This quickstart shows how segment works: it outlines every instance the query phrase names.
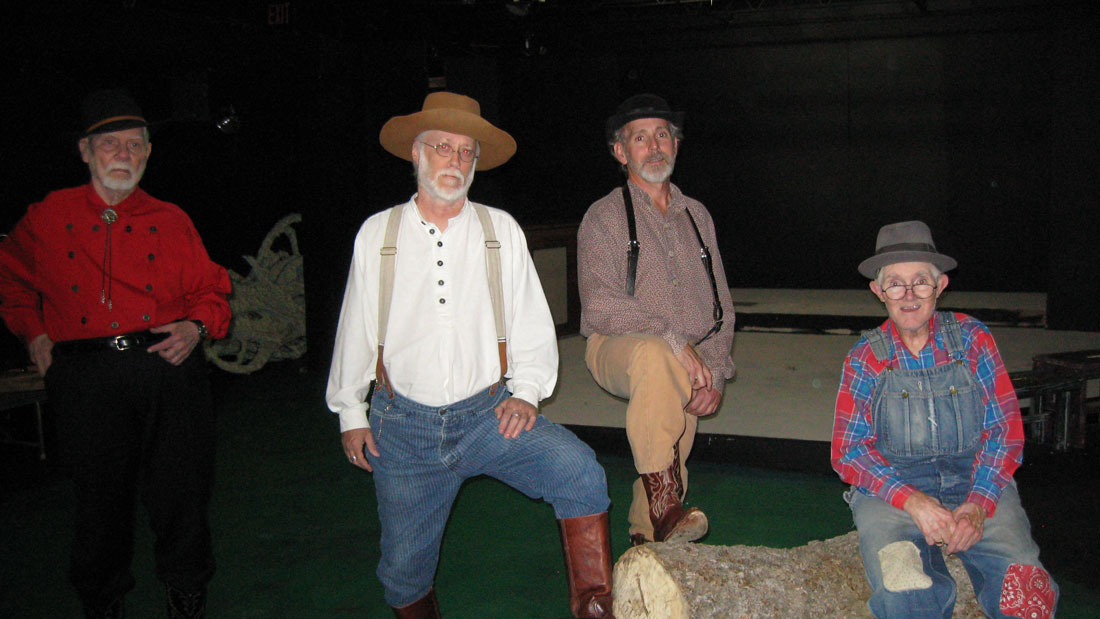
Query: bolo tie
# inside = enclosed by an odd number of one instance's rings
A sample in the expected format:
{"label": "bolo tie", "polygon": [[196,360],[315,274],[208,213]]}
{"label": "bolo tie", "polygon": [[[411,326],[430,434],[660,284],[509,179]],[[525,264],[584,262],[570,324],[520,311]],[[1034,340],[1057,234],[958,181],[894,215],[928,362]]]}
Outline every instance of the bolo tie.
{"label": "bolo tie", "polygon": [[111,236],[112,224],[118,220],[118,214],[113,208],[107,208],[101,213],[101,217],[106,223],[105,243],[103,265],[103,277],[101,287],[101,304],[106,304],[109,311],[113,309],[111,294],[112,279],[111,275],[112,269],[112,249]]}

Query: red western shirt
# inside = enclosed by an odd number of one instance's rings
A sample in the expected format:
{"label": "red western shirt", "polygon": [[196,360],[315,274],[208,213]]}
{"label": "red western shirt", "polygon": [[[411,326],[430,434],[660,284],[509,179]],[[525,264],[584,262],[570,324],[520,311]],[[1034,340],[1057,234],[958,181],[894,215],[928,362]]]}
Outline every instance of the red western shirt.
{"label": "red western shirt", "polygon": [[[184,319],[202,320],[212,338],[225,337],[231,314],[226,296],[232,288],[226,270],[211,261],[190,219],[178,206],[157,200],[137,187],[122,203],[109,207],[90,184],[52,192],[41,202],[33,205],[0,245],[0,313],[10,330],[27,342],[46,332],[54,342],[115,335],[144,330]],[[117,220],[108,226],[102,214],[110,207],[117,213]]]}

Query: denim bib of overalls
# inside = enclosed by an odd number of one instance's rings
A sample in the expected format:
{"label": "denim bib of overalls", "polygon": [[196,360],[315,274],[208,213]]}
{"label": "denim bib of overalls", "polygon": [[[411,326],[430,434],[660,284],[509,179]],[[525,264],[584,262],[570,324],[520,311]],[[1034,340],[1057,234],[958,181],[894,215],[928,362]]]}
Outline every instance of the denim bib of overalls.
{"label": "denim bib of overalls", "polygon": [[872,419],[877,437],[876,448],[897,471],[903,480],[950,507],[963,503],[971,485],[975,457],[980,445],[985,408],[979,383],[970,369],[962,343],[961,328],[952,312],[937,312],[938,329],[951,362],[928,369],[902,369],[896,361],[893,338],[879,328],[864,333],[875,357],[888,365],[879,377],[872,395]]}

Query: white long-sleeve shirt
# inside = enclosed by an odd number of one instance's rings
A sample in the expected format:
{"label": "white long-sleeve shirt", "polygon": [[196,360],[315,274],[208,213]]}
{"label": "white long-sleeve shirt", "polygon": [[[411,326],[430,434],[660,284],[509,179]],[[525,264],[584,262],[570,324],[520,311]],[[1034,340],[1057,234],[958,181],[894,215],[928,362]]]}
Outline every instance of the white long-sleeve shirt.
{"label": "white long-sleeve shirt", "polygon": [[[420,215],[413,196],[405,207],[398,237],[393,294],[384,350],[384,364],[395,391],[426,406],[442,406],[468,398],[499,380],[501,370],[487,275],[483,229],[469,200],[443,231]],[[521,228],[507,212],[488,207],[500,248],[504,312],[508,342],[507,386],[513,395],[535,406],[551,394],[557,381],[558,355],[554,323]],[[391,208],[367,218],[358,232],[340,316],[326,394],[327,406],[340,416],[340,431],[368,427],[366,393],[375,376],[380,253]]]}

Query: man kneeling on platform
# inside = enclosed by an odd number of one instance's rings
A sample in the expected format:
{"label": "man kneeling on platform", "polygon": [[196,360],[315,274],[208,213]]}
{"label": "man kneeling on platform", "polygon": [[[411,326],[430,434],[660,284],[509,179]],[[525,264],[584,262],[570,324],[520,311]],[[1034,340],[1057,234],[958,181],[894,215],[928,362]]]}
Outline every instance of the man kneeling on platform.
{"label": "man kneeling on platform", "polygon": [[[580,617],[611,617],[611,566],[607,511],[609,504],[605,475],[592,450],[572,433],[538,414],[537,403],[551,394],[557,379],[558,355],[554,323],[521,228],[507,212],[472,202],[466,197],[476,168],[490,169],[505,163],[517,150],[513,138],[481,117],[479,103],[467,97],[438,91],[427,96],[421,112],[389,119],[379,137],[388,152],[413,163],[419,191],[407,202],[369,217],[358,232],[338,328],[327,392],[328,406],[339,414],[344,454],[353,465],[373,472],[381,529],[381,557],[377,570],[387,601],[399,618],[439,617],[433,586],[442,536],[453,503],[465,479],[486,474],[553,506],[560,523],[573,615]],[[369,403],[365,401],[373,380],[377,386]]]}
{"label": "man kneeling on platform", "polygon": [[936,251],[929,228],[920,221],[909,221],[883,226],[878,235],[875,254],[859,264],[859,272],[870,279],[870,290],[885,304],[889,318],[881,327],[865,332],[847,356],[836,403],[831,455],[833,468],[853,487],[844,495],[854,514],[866,576],[873,591],[868,605],[877,618],[951,617],[956,597],[955,583],[945,566],[944,555],[957,554],[971,576],[978,602],[989,617],[1053,617],[1059,588],[1042,565],[1012,475],[1022,461],[1024,437],[1018,401],[994,339],[986,325],[966,314],[935,311],[937,300],[949,282],[944,272],[957,266],[955,260]]}
{"label": "man kneeling on platform", "polygon": [[707,517],[696,507],[684,508],[688,478],[685,464],[694,442],[698,417],[713,414],[721,403],[723,382],[732,376],[733,306],[710,214],[700,202],[687,197],[670,181],[682,136],[683,117],[657,95],[643,94],[627,98],[606,122],[608,147],[627,175],[627,182],[590,206],[578,231],[579,289],[582,303],[581,332],[587,339],[586,364],[598,384],[614,395],[629,399],[625,424],[639,479],[635,483],[629,516],[631,540],[636,545],[649,541],[694,541],[707,533]]}

